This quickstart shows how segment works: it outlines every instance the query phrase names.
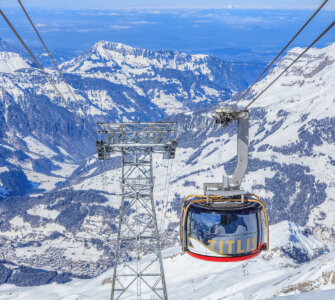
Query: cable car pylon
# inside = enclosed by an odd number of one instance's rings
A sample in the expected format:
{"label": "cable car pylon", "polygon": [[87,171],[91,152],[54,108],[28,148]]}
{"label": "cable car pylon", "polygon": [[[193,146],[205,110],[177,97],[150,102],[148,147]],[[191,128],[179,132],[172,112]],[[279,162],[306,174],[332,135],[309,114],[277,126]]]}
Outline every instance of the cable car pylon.
{"label": "cable car pylon", "polygon": [[249,120],[249,114],[248,110],[231,107],[222,107],[214,115],[215,122],[226,127],[234,121],[238,121],[237,144],[237,162],[235,170],[231,178],[223,176],[222,182],[217,183],[204,183],[204,195],[191,195],[185,198],[182,204],[180,226],[180,235],[183,251],[198,259],[214,261],[228,262],[246,260],[256,256],[262,251],[268,249],[269,243],[268,222],[264,203],[256,195],[246,194],[240,187],[248,166]]}
{"label": "cable car pylon", "polygon": [[[106,134],[106,141],[96,141],[99,160],[109,159],[112,153],[121,153],[121,184],[122,196],[120,208],[119,221],[112,284],[111,300],[122,299],[159,299],[168,300],[162,257],[159,232],[158,230],[153,191],[154,184],[153,167],[153,153],[162,153],[164,159],[174,158],[177,145],[177,140],[169,140],[171,129],[173,123],[97,123],[103,129],[98,132]],[[146,260],[141,260],[144,254],[149,255]]]}

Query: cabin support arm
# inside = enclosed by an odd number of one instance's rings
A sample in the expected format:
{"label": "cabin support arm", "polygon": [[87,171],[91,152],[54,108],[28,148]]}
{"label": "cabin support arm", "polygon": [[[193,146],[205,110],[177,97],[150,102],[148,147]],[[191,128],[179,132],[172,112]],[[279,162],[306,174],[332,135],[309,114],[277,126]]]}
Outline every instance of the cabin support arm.
{"label": "cabin support arm", "polygon": [[226,127],[236,119],[238,123],[237,134],[237,163],[232,178],[223,176],[223,180],[222,183],[204,183],[204,194],[209,196],[212,195],[231,196],[238,195],[242,195],[246,192],[240,190],[240,186],[243,179],[246,173],[248,162],[249,130],[249,112],[246,110],[240,111],[233,108],[227,107],[229,108],[224,107],[216,112],[214,116],[215,122],[222,125]]}

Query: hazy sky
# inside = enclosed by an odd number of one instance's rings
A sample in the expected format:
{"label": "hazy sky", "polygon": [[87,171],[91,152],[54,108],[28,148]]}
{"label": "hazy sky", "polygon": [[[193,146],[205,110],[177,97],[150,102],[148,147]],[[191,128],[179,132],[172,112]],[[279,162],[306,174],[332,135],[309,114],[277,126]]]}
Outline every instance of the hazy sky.
{"label": "hazy sky", "polygon": [[[271,59],[308,19],[313,14],[313,10],[321,4],[323,0],[236,0],[232,1],[220,0],[169,0],[165,1],[157,0],[98,0],[94,1],[82,0],[22,0],[22,1],[49,47],[61,55],[76,55],[91,48],[96,41],[103,40],[123,43],[135,47],[157,50],[176,50],[191,53],[209,53],[226,59],[261,61]],[[26,42],[32,47],[41,47],[40,43],[16,0],[0,0],[0,6]],[[334,10],[329,9],[335,5],[335,0],[329,0],[328,7],[320,12],[294,43],[292,47],[296,46],[305,47],[334,20]],[[0,38],[14,45],[19,45],[18,41],[2,18],[0,18]],[[335,28],[315,46],[323,47],[335,42]]]}
{"label": "hazy sky", "polygon": [[[22,0],[23,4],[28,7],[48,8],[69,9],[109,9],[132,8],[144,9],[145,8],[156,8],[160,9],[167,8],[211,8],[215,7],[228,8],[252,8],[257,9],[261,8],[274,9],[312,9],[321,4],[325,0],[163,0],[84,0],[33,0]],[[17,6],[17,1],[13,0],[0,0],[0,7],[13,7]],[[335,9],[335,0],[328,0],[327,9]]]}

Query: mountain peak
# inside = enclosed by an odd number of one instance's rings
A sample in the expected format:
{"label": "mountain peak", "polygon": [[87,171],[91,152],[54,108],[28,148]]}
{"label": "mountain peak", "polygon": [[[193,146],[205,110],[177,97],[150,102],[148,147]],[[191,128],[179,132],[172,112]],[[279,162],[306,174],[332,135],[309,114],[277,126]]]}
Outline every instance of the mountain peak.
{"label": "mountain peak", "polygon": [[12,73],[18,70],[30,68],[35,67],[34,63],[30,60],[27,57],[23,51],[22,51],[18,48],[8,43],[4,40],[0,38],[0,73]]}
{"label": "mountain peak", "polygon": [[102,49],[118,51],[116,50],[133,50],[135,49],[127,45],[120,43],[108,41],[101,40],[97,42],[96,42],[92,48],[92,50],[98,50],[98,51]]}
{"label": "mountain peak", "polygon": [[[334,42],[323,48],[311,48],[304,56],[304,58],[308,58],[322,56],[326,56],[331,59],[334,60],[335,58],[335,42]],[[291,57],[289,56],[295,57],[301,54],[305,49],[304,47],[295,47],[288,51],[288,55],[285,57],[287,58]]]}
{"label": "mountain peak", "polygon": [[32,68],[34,64],[27,59],[21,56],[20,53],[8,51],[2,51],[0,48],[0,73],[12,73],[19,70],[23,69]]}
{"label": "mountain peak", "polygon": [[176,69],[180,70],[191,69],[193,70],[198,69],[200,75],[201,64],[207,64],[208,55],[191,55],[177,51],[161,50],[158,51],[132,47],[121,43],[102,40],[95,43],[91,49],[85,53],[61,65],[62,68],[67,71],[72,71],[81,69],[81,71],[88,71],[93,68],[105,66],[110,67],[121,67],[125,64],[136,69],[146,67],[150,65],[160,69]]}

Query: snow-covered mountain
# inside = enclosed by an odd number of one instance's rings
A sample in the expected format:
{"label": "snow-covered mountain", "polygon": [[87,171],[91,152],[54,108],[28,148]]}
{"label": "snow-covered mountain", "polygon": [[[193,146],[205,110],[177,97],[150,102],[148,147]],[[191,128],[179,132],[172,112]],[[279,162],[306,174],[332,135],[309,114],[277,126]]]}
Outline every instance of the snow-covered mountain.
{"label": "snow-covered mountain", "polygon": [[[269,251],[252,260],[234,263],[224,263],[201,261],[181,253],[180,247],[170,248],[163,251],[163,259],[169,299],[174,300],[180,299],[191,300],[216,300],[220,299],[235,300],[269,299],[275,297],[286,295],[291,295],[289,299],[310,299],[306,297],[315,295],[326,296],[318,299],[333,299],[335,292],[335,251],[329,251],[327,246],[319,242],[311,236],[302,228],[291,222],[284,221],[270,227],[271,237],[270,245],[272,245]],[[8,284],[0,285],[0,297],[5,300],[14,299],[34,300],[55,299],[85,299],[96,300],[110,299],[112,269],[103,274],[93,279],[85,280],[75,279],[71,282],[60,285],[56,283],[37,287],[18,287]],[[143,285],[141,297],[147,299],[146,286]],[[300,257],[307,257],[304,264],[299,263]],[[296,297],[300,292],[303,298]],[[144,262],[151,257],[144,257]]]}
{"label": "snow-covered mountain", "polygon": [[[139,117],[144,120],[161,118],[179,112],[183,112],[198,109],[228,99],[235,93],[245,88],[247,83],[234,68],[234,64],[206,55],[189,55],[184,53],[168,51],[152,51],[130,47],[119,43],[100,41],[95,44],[92,49],[60,66],[66,78],[76,95],[85,114],[98,120],[108,117],[109,121],[138,119]],[[66,106],[58,100],[58,96],[43,76],[18,50],[1,40],[0,49],[4,66],[1,70],[1,85],[16,102],[25,95],[25,91],[31,89],[40,94],[47,95],[51,102]],[[48,70],[65,96],[72,100],[69,92],[53,70]]]}
{"label": "snow-covered mountain", "polygon": [[[112,266],[117,218],[120,199],[119,176],[119,161],[117,157],[102,163],[92,156],[84,160],[84,156],[94,152],[94,145],[83,133],[83,129],[57,97],[36,69],[28,64],[22,69],[1,74],[0,121],[1,135],[0,154],[0,196],[5,199],[0,202],[0,256],[5,260],[16,264],[76,275],[91,276],[100,274]],[[81,110],[88,114],[87,124],[93,128],[93,121],[114,114],[114,120],[131,120],[137,113],[142,119],[167,117],[177,122],[176,129],[179,145],[175,161],[169,165],[159,156],[155,156],[155,195],[164,248],[178,245],[179,217],[180,202],[188,193],[202,193],[202,183],[221,180],[222,176],[232,172],[236,153],[235,128],[222,129],[213,124],[212,113],[221,101],[219,94],[202,94],[203,87],[194,96],[208,97],[209,101],[193,101],[191,90],[198,86],[187,85],[184,80],[190,74],[190,82],[201,80],[216,85],[215,59],[203,56],[189,56],[178,53],[148,51],[130,48],[119,44],[99,42],[88,52],[61,66],[81,102],[81,107],[74,105],[80,116]],[[250,151],[249,169],[243,187],[250,192],[256,192],[267,203],[271,224],[286,220],[307,226],[307,230],[326,242],[335,243],[334,225],[335,171],[334,145],[335,140],[334,81],[335,44],[323,49],[313,49],[251,108]],[[152,89],[165,90],[165,85],[161,85],[163,76],[168,86],[178,79],[183,89],[191,94],[188,101],[181,100],[184,112],[174,115],[179,109],[170,112],[156,104],[148,89],[142,87],[143,82]],[[253,93],[257,93],[279,73],[303,49],[295,48],[254,88]],[[139,95],[139,88],[146,92],[142,98],[132,97],[133,101],[124,100],[120,87]],[[287,250],[286,255],[297,252],[301,263],[311,258],[295,250]],[[117,96],[107,97],[115,92],[122,103],[116,103],[112,110],[108,108]],[[180,96],[183,92],[171,89],[171,95]],[[170,184],[166,186],[164,176],[167,170]],[[89,96],[94,90],[106,92]],[[176,98],[171,101],[171,107],[178,108],[175,104]],[[35,193],[35,197],[24,196],[29,192]],[[121,107],[128,107],[122,111],[115,112]],[[150,79],[153,71],[158,76]],[[138,111],[128,111],[135,106]],[[57,185],[59,189],[51,190]],[[142,103],[146,99],[146,106]]]}
{"label": "snow-covered mountain", "polygon": [[[30,49],[34,55],[38,60],[41,64],[43,66],[51,68],[54,68],[54,66],[48,55],[43,47],[30,47]],[[0,38],[0,52],[12,52],[17,53],[22,57],[30,61],[30,57],[28,53],[22,48],[23,49],[20,49],[11,45]],[[57,50],[53,49],[52,52],[53,57],[55,61],[59,64],[69,60],[73,58],[73,53],[64,49],[65,50]]]}
{"label": "snow-covered mountain", "polygon": [[53,69],[46,70],[56,82],[59,88],[72,105],[70,110],[48,82],[33,62],[20,50],[0,40],[0,150],[2,154],[0,158],[1,173],[6,172],[5,178],[0,188],[0,198],[32,192],[38,193],[42,190],[47,191],[53,188],[67,177],[84,157],[95,152],[94,141],[91,141],[82,124],[78,122],[71,111],[76,111],[77,117],[82,118],[92,134],[96,134],[95,121],[157,120],[177,112],[182,112],[206,106],[229,98],[235,93],[246,87],[246,83],[230,63],[205,55],[189,55],[177,52],[165,51],[158,52],[132,48],[118,43],[104,42],[97,42],[91,50],[60,66],[80,104],[75,102],[67,88]]}
{"label": "snow-covered mountain", "polygon": [[[234,65],[208,55],[189,55],[184,53],[169,51],[153,51],[134,48],[118,43],[100,41],[89,51],[61,65],[61,69],[68,74],[70,82],[78,76],[76,82],[80,79],[81,89],[89,90],[84,97],[89,98],[92,103],[105,110],[112,111],[116,103],[118,110],[118,119],[122,118],[122,111],[135,110],[137,114],[141,109],[139,105],[141,96],[149,100],[164,116],[201,108],[230,98],[232,94],[246,87],[246,83],[234,69]],[[120,87],[130,87],[135,93],[129,94],[128,89],[120,90]],[[93,82],[100,83],[96,88],[92,87]],[[101,103],[102,95],[105,101]]]}

